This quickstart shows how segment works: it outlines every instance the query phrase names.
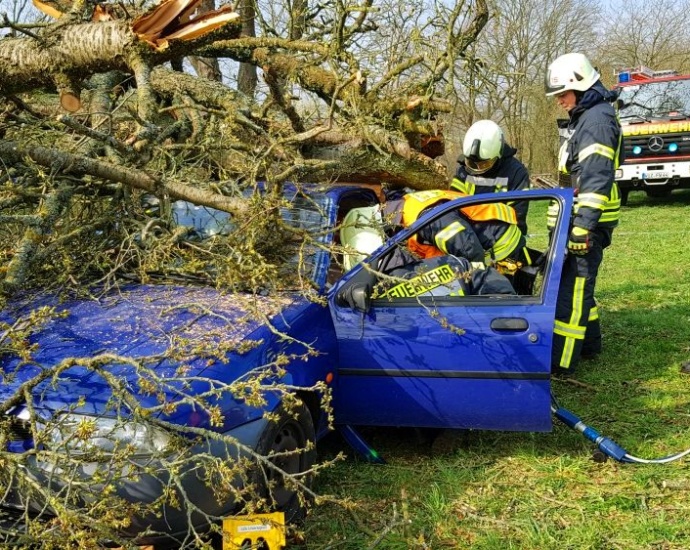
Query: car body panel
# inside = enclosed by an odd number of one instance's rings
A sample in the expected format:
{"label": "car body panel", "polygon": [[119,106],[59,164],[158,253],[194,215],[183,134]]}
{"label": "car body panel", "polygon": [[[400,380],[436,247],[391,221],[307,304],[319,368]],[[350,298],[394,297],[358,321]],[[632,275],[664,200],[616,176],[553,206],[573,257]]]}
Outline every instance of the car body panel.
{"label": "car body panel", "polygon": [[[555,255],[564,255],[566,221],[562,220],[554,236],[555,240],[540,296],[532,298],[514,296],[409,299],[393,303],[385,299],[374,300],[370,310],[365,313],[338,304],[337,296],[345,287],[367,277],[365,265],[356,268],[331,292],[330,303],[340,350],[339,376],[334,401],[337,421],[345,424],[544,431],[551,429],[550,393],[550,358],[556,298],[563,263]],[[442,205],[396,237],[393,243],[402,242],[428,220],[469,201],[463,199]],[[569,192],[545,193],[561,202],[561,212],[569,212],[571,205]],[[372,255],[365,263],[374,265],[393,244]],[[532,196],[545,196],[538,192],[531,192]],[[460,330],[449,330],[446,324]]]}

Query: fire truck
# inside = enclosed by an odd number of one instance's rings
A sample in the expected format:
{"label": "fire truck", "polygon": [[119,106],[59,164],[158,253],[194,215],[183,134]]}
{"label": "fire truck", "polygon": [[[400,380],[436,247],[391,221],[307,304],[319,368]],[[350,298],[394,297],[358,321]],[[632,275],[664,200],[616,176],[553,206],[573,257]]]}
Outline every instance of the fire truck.
{"label": "fire truck", "polygon": [[643,66],[617,71],[617,83],[615,89],[619,94],[617,102],[623,132],[624,160],[616,173],[616,179],[621,189],[622,203],[626,203],[630,190],[643,190],[651,197],[664,197],[669,195],[674,188],[690,188],[690,75],[681,75],[672,70],[655,70]]}

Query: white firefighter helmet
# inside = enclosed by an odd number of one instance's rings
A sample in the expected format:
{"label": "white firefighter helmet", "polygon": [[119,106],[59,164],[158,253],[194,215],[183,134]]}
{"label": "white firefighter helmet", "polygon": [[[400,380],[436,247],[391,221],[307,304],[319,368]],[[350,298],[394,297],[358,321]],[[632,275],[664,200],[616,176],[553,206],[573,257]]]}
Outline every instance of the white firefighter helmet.
{"label": "white firefighter helmet", "polygon": [[570,90],[583,92],[587,90],[599,80],[600,76],[599,72],[595,69],[586,56],[580,53],[569,53],[559,57],[550,64],[546,73],[545,86],[545,91],[547,96],[553,96],[564,92]]}
{"label": "white firefighter helmet", "polygon": [[379,206],[352,208],[343,219],[340,234],[341,245],[356,252],[343,254],[343,267],[347,272],[382,245],[384,241],[382,230],[382,218]]}
{"label": "white firefighter helmet", "polygon": [[467,131],[463,143],[463,152],[465,159],[465,166],[470,174],[483,174],[492,168],[501,155],[503,149],[504,141],[503,131],[496,123],[490,120],[481,120],[474,123]]}

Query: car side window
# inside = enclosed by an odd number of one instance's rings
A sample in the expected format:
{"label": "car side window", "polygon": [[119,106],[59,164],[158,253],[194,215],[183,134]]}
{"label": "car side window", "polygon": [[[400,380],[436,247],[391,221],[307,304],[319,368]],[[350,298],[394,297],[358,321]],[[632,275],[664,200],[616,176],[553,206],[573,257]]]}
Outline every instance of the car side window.
{"label": "car side window", "polygon": [[519,300],[540,298],[550,244],[550,232],[558,215],[558,203],[545,198],[533,199],[529,202],[526,234],[522,233],[510,218],[501,219],[493,213],[492,204],[503,204],[490,194],[489,201],[475,208],[462,208],[460,212],[442,213],[432,218],[382,256],[371,267],[376,273],[372,294],[373,303],[403,306],[427,301],[439,304],[448,301],[500,299]]}

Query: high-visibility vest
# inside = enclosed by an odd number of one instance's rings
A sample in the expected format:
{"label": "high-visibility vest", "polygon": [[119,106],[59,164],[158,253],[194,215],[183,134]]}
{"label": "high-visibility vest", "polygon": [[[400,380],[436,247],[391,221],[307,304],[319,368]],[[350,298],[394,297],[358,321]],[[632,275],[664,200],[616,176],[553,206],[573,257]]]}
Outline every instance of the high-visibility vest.
{"label": "high-visibility vest", "polygon": [[[449,190],[430,190],[410,193],[403,197],[402,220],[403,227],[407,227],[416,221],[423,211],[437,204],[450,201],[467,195],[463,193]],[[505,222],[517,227],[517,217],[514,208],[504,203],[489,203],[469,206],[459,209],[463,214],[473,222],[480,222],[496,220]],[[420,243],[415,235],[408,239],[408,246],[409,250],[423,259],[444,255],[443,251],[433,245]]]}
{"label": "high-visibility vest", "polygon": [[[403,197],[403,202],[402,222],[404,228],[415,222],[424,210],[438,203],[451,201],[468,195],[460,192],[447,190],[430,190],[410,193]],[[467,206],[460,209],[465,216],[475,222],[498,220],[511,224],[517,225],[517,216],[514,208],[504,203],[490,203]]]}

